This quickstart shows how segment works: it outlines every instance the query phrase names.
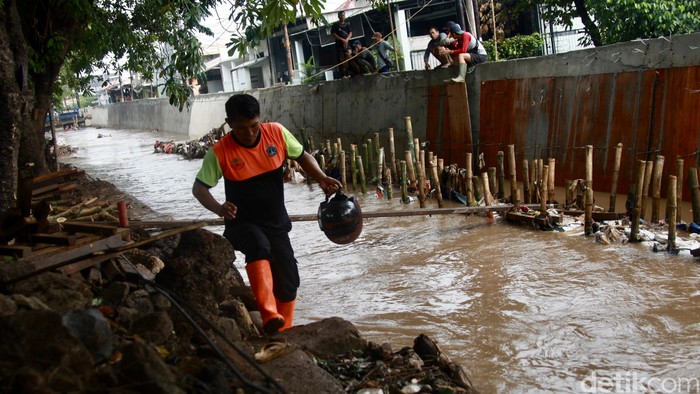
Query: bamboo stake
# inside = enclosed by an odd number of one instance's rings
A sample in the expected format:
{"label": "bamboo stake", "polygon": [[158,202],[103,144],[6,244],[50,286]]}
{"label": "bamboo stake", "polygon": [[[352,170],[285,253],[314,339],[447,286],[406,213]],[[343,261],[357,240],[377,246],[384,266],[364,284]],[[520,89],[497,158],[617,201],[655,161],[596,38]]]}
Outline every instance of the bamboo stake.
{"label": "bamboo stake", "polygon": [[538,182],[539,178],[538,176],[539,172],[538,167],[539,169],[539,163],[537,159],[532,160],[531,176],[530,178],[531,182],[530,199],[530,203],[537,203],[539,200],[538,188],[539,190]]}
{"label": "bamboo stake", "polygon": [[652,190],[652,200],[651,223],[658,223],[659,219],[660,204],[661,196],[661,181],[665,157],[661,155],[657,155],[655,164],[653,169],[652,184],[651,186]]}
{"label": "bamboo stake", "polygon": [[616,212],[616,196],[618,185],[619,174],[620,170],[623,143],[618,143],[616,148],[614,165],[613,172],[612,182],[611,187],[609,212]]}
{"label": "bamboo stake", "polygon": [[667,251],[671,252],[676,249],[676,222],[677,200],[677,177],[672,175],[669,178],[667,197],[667,203],[670,208],[668,218],[668,232]]}
{"label": "bamboo stake", "polygon": [[645,174],[642,193],[642,201],[640,217],[643,218],[647,217],[646,212],[647,198],[649,194],[649,190],[653,171],[653,161],[648,161],[644,164],[646,165]]}
{"label": "bamboo stake", "polygon": [[337,146],[338,152],[342,152],[343,150],[342,141],[340,137],[338,137],[337,140]]}
{"label": "bamboo stake", "polygon": [[335,158],[337,158],[339,155],[339,146],[337,142],[334,142],[333,145],[332,157]]}
{"label": "bamboo stake", "polygon": [[472,189],[474,193],[474,205],[478,205],[478,201],[482,200],[481,199],[481,195],[478,187],[480,182],[478,176],[473,176],[471,180],[472,185]]}
{"label": "bamboo stake", "polygon": [[363,163],[362,156],[358,156],[360,157],[357,157],[357,163],[359,170],[360,181],[361,189],[362,194],[366,194],[367,190],[367,188],[365,174]]}
{"label": "bamboo stake", "polygon": [[326,162],[324,154],[321,154],[319,157],[319,164],[321,169],[324,174],[327,174],[326,170],[326,166],[325,162]]}
{"label": "bamboo stake", "polygon": [[465,185],[465,189],[466,187],[465,193],[467,197],[467,205],[472,206],[476,205],[473,183],[472,154],[471,152],[466,153],[466,166]]}
{"label": "bamboo stake", "polygon": [[421,160],[421,156],[420,153],[421,151],[420,142],[418,138],[414,138],[414,150],[415,158],[416,162],[421,161],[421,164],[422,168],[425,169],[425,162]]}
{"label": "bamboo stake", "polygon": [[585,211],[585,221],[584,225],[585,225],[584,229],[585,235],[589,235],[593,234],[593,222],[592,215],[594,202],[593,204],[594,197],[592,188],[587,188],[585,192],[585,198],[586,202]]}
{"label": "bamboo stake", "polygon": [[555,197],[555,174],[556,158],[549,158],[548,183],[548,199],[550,204],[554,204],[556,200]]}
{"label": "bamboo stake", "polygon": [[368,164],[367,164],[369,160],[368,147],[366,143],[362,143],[362,149],[361,153],[362,161],[361,160],[362,166],[362,171],[366,174],[370,173],[369,172]]}
{"label": "bamboo stake", "polygon": [[517,182],[516,175],[516,162],[514,146],[513,144],[508,145],[508,157],[509,167],[510,181],[510,185],[511,195],[510,193],[511,202],[514,202],[516,199]]}
{"label": "bamboo stake", "polygon": [[341,183],[343,187],[343,188],[347,188],[346,168],[345,157],[346,155],[344,150],[340,150],[340,165]]}
{"label": "bamboo stake", "polygon": [[418,183],[416,186],[418,189],[418,200],[421,208],[425,208],[425,170],[424,170],[420,160],[419,159],[416,164],[418,171]]}
{"label": "bamboo stake", "polygon": [[438,202],[438,207],[441,208],[443,207],[443,201],[441,192],[441,188],[438,176],[437,164],[437,160],[435,157],[431,157],[433,152],[429,152],[429,156],[428,162],[430,166],[431,180],[432,185],[433,183],[433,189],[435,190],[437,202]]}
{"label": "bamboo stake", "polygon": [[410,202],[408,195],[408,190],[407,169],[406,160],[401,160],[399,164],[400,170],[401,175],[399,180],[401,189],[401,201],[406,204]]}
{"label": "bamboo stake", "polygon": [[489,185],[489,190],[491,191],[495,191],[497,190],[496,171],[497,173],[496,167],[488,167],[487,171],[488,175]]}
{"label": "bamboo stake", "polygon": [[413,183],[416,181],[416,174],[414,166],[412,160],[412,153],[410,150],[406,150],[405,153],[405,160],[407,164],[407,174],[408,178],[406,184]]}
{"label": "bamboo stake", "polygon": [[396,164],[397,157],[396,156],[395,144],[394,133],[393,128],[388,128],[389,141],[390,157],[390,167],[394,179],[398,179],[398,174]]}
{"label": "bamboo stake", "polygon": [[566,180],[566,191],[565,196],[566,194],[565,201],[565,208],[568,209],[572,206],[573,195],[570,190],[573,184],[573,180]]}
{"label": "bamboo stake", "polygon": [[352,188],[353,190],[357,190],[357,152],[355,143],[350,145],[351,151],[351,176]]}
{"label": "bamboo stake", "polygon": [[641,214],[641,208],[643,197],[643,187],[646,169],[646,162],[643,160],[638,160],[638,167],[637,182],[635,188],[635,204],[632,213],[632,217],[630,237],[630,242],[637,242],[639,241],[638,237]]}
{"label": "bamboo stake", "polygon": [[[585,220],[586,220],[584,224],[585,226],[586,235],[590,235],[590,230],[592,227],[593,187],[592,188],[593,178],[593,145],[586,145],[585,161],[585,174],[586,188],[584,194],[584,209],[586,213]],[[591,215],[589,220],[588,211],[589,205],[591,208]],[[592,192],[588,193],[589,188]],[[591,197],[591,201],[587,200]]]}
{"label": "bamboo stake", "polygon": [[368,153],[367,162],[367,170],[366,175],[369,175],[368,182],[371,183],[373,179],[376,175],[375,168],[376,170],[376,156],[374,153],[373,143],[372,139],[367,139],[367,149]]}
{"label": "bamboo stake", "polygon": [[691,191],[692,205],[693,218],[693,222],[700,225],[700,186],[698,180],[698,172],[696,167],[690,167],[689,169],[688,180]]}
{"label": "bamboo stake", "polygon": [[416,156],[421,159],[417,161],[417,165],[419,170],[418,182],[417,187],[419,195],[419,202],[421,208],[425,208],[426,195],[425,188],[426,178],[426,174],[424,165],[425,161],[423,159],[423,151],[419,151],[421,153]]}
{"label": "bamboo stake", "polygon": [[547,197],[549,170],[548,165],[543,165],[543,175],[542,186],[540,192],[540,210],[542,214],[545,214],[547,209],[546,203]]}
{"label": "bamboo stake", "polygon": [[498,184],[497,199],[503,199],[504,197],[504,151],[497,151],[497,178]]}
{"label": "bamboo stake", "polygon": [[683,192],[684,160],[680,158],[676,159],[677,177],[677,209],[676,222],[678,223],[682,222],[682,198]]}
{"label": "bamboo stake", "polygon": [[523,159],[523,194],[524,202],[526,203],[530,203],[530,186],[529,167],[528,163],[529,163],[527,159]]}
{"label": "bamboo stake", "polygon": [[[413,156],[414,152],[414,141],[411,117],[406,115],[405,120],[407,132],[407,138],[408,150],[412,156],[407,162],[407,166],[412,166],[417,157]],[[408,169],[409,177],[412,171],[413,170]],[[413,177],[409,180],[415,180]]]}
{"label": "bamboo stake", "polygon": [[387,197],[387,200],[391,200],[393,197],[393,192],[392,175],[391,170],[392,169],[388,168],[385,171],[385,177],[387,185],[386,193]]}
{"label": "bamboo stake", "polygon": [[377,162],[377,181],[379,186],[383,185],[382,184],[383,167],[384,155],[384,148],[380,148],[378,153]]}
{"label": "bamboo stake", "polygon": [[585,176],[586,184],[587,188],[593,189],[592,185],[593,179],[593,145],[586,145],[586,159]]}
{"label": "bamboo stake", "polygon": [[493,198],[491,195],[489,184],[489,180],[488,173],[486,172],[482,172],[481,177],[481,181],[483,190],[485,205],[489,206],[493,204]]}

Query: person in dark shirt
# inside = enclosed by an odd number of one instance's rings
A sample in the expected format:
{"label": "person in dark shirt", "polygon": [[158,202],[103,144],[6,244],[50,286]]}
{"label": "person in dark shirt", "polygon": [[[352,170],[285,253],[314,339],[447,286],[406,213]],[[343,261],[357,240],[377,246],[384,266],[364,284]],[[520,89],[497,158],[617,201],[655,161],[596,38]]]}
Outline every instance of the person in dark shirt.
{"label": "person in dark shirt", "polygon": [[344,60],[345,54],[345,49],[349,47],[349,43],[352,36],[352,32],[350,23],[346,21],[345,14],[344,10],[337,13],[338,17],[338,22],[333,23],[331,29],[331,33],[335,40],[335,44],[338,63],[340,63]]}
{"label": "person in dark shirt", "polygon": [[362,74],[366,74],[375,73],[377,69],[376,65],[376,61],[374,57],[367,48],[364,48],[359,40],[353,40],[352,47],[356,56],[354,60],[355,60],[359,67]]}

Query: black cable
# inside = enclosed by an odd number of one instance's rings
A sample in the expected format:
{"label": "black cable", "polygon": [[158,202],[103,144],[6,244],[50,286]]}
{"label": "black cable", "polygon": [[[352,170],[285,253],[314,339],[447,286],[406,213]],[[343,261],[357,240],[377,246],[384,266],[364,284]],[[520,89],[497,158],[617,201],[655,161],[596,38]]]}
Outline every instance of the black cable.
{"label": "black cable", "polygon": [[256,361],[230,340],[212,323],[178,296],[152,281],[144,278],[129,259],[122,254],[121,257],[139,273],[140,280],[147,285],[164,295],[183,315],[198,332],[203,336],[205,340],[212,348],[231,371],[235,375],[247,386],[264,393],[272,393],[270,390],[251,381],[247,378],[235,367],[221,350],[204,331],[198,323],[194,321],[188,312],[183,309],[182,305],[186,305],[191,312],[199,319],[203,321],[222,339],[235,350],[252,366],[260,373],[282,393],[286,393],[286,390],[272,377],[258,365]]}

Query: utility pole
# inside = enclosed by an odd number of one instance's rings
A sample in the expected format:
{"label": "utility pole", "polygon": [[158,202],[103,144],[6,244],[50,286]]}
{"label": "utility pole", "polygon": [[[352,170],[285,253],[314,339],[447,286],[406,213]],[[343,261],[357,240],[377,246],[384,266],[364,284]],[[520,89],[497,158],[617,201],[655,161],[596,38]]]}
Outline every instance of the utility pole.
{"label": "utility pole", "polygon": [[284,46],[286,50],[288,70],[290,85],[293,80],[294,75],[290,42],[288,33],[287,24],[283,22],[284,40]]}

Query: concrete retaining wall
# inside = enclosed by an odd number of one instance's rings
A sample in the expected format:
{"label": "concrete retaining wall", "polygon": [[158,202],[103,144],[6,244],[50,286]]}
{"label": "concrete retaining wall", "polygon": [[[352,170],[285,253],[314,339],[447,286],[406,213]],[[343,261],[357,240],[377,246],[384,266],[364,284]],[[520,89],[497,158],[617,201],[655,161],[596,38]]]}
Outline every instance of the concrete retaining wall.
{"label": "concrete retaining wall", "polygon": [[[415,137],[426,137],[428,111],[435,108],[431,103],[431,90],[444,84],[454,70],[432,70],[357,77],[346,80],[328,81],[313,85],[280,86],[248,92],[260,99],[263,120],[279,121],[295,133],[303,129],[308,133],[323,139],[344,136],[370,137],[376,132],[384,132],[391,127],[398,131],[405,130],[404,117],[411,115]],[[466,84],[472,135],[478,142],[480,115],[481,85],[483,81],[566,76],[576,76],[637,70],[688,66],[700,64],[700,32],[690,35],[630,42],[550,56],[484,64],[476,67],[469,73]],[[191,108],[180,112],[165,99],[153,99],[113,104],[106,106],[107,117],[96,109],[92,124],[109,127],[131,129],[157,129],[181,134],[196,138],[221,125],[225,119],[224,104],[230,93],[198,96],[193,100]],[[449,102],[451,109],[467,103]],[[450,95],[446,100],[461,100]]]}

